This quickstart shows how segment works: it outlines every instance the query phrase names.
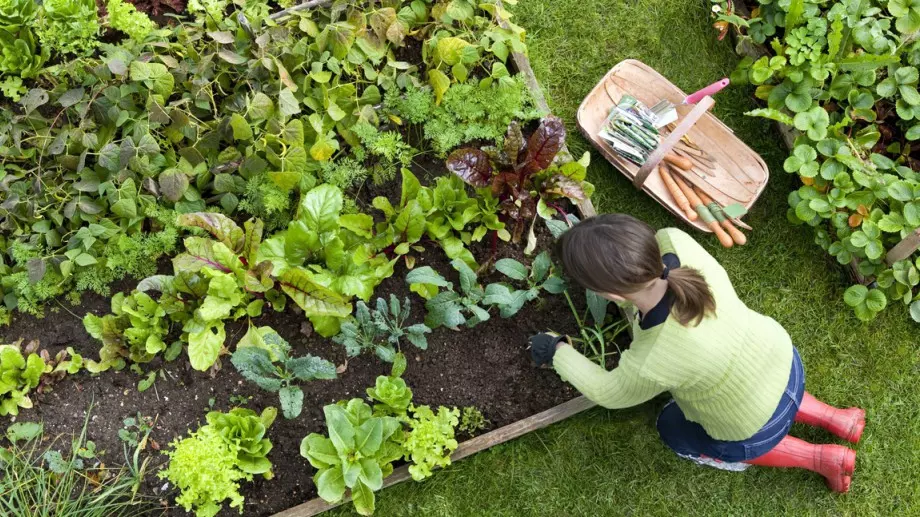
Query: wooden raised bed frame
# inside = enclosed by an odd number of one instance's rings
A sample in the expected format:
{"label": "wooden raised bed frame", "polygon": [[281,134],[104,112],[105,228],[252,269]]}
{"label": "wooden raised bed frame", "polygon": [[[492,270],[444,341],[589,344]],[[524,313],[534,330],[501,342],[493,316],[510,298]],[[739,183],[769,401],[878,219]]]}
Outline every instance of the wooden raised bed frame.
{"label": "wooden raised bed frame", "polygon": [[[451,456],[451,462],[458,461],[471,455],[571,417],[595,406],[595,404],[583,396],[579,396],[540,413],[494,430],[461,443]],[[512,53],[512,58],[515,66],[533,95],[537,105],[542,111],[549,113],[550,109],[533,71],[528,58],[525,54]],[[318,497],[284,511],[276,513],[272,517],[310,517],[347,503],[351,501],[350,494],[346,494],[342,501],[331,504]],[[383,489],[411,479],[407,464],[397,468],[384,480]],[[277,13],[270,18],[274,20],[285,18],[290,12],[329,5],[330,0],[312,0]],[[582,218],[594,216],[596,212],[590,199],[586,199],[576,205]],[[564,146],[560,155],[570,156],[567,146]],[[629,314],[623,313],[629,319]]]}

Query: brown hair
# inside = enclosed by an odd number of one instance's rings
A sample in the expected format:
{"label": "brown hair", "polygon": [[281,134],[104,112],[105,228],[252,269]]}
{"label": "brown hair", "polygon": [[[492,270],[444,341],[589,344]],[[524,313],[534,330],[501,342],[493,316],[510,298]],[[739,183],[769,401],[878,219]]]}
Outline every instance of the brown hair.
{"label": "brown hair", "polygon": [[[567,276],[585,288],[598,292],[625,295],[640,291],[655,279],[662,277],[664,270],[659,246],[653,229],[645,223],[625,214],[607,214],[587,219],[565,232],[557,242],[556,253]],[[682,325],[698,325],[706,315],[715,311],[715,301],[709,286],[699,271],[689,268],[681,267],[668,272],[668,289],[674,296],[673,312]]]}

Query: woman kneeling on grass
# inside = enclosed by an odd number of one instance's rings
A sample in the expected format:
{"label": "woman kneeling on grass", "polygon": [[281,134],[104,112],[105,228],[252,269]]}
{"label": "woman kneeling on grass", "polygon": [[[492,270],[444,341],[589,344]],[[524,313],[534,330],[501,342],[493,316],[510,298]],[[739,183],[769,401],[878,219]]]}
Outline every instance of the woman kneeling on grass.
{"label": "woman kneeling on grass", "polygon": [[742,470],[749,465],[804,468],[822,474],[833,492],[847,492],[855,466],[856,452],[842,445],[815,445],[787,435],[794,421],[822,427],[849,442],[857,443],[865,427],[865,412],[860,408],[838,409],[824,404],[805,391],[803,364],[785,329],[775,321],[750,309],[738,298],[724,269],[692,237],[677,229],[663,229],[656,234],[648,225],[627,215],[611,214],[588,219],[566,232],[558,241],[558,256],[568,277],[614,302],[632,302],[640,311],[630,348],[622,354],[617,369],[606,371],[574,349],[561,335],[541,334],[531,338],[532,354],[538,365],[551,363],[560,376],[594,402],[609,409],[635,406],[667,391],[674,397],[658,416],[657,427],[663,441],[681,457],[726,470]]}

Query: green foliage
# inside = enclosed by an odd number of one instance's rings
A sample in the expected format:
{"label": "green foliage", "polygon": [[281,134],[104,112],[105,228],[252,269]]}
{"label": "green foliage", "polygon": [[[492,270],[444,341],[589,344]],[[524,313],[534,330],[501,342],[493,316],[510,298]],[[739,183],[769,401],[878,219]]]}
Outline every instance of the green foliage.
{"label": "green foliage", "polygon": [[30,78],[37,76],[48,57],[48,51],[44,47],[39,51],[36,44],[36,38],[30,28],[25,26],[19,29],[9,32],[5,30],[0,30],[0,74],[18,75],[23,78]]}
{"label": "green foliage", "polygon": [[354,357],[366,351],[373,351],[382,361],[393,362],[400,347],[401,341],[404,339],[420,349],[425,350],[428,345],[426,335],[432,330],[423,324],[405,325],[410,314],[411,304],[407,297],[401,305],[397,297],[391,293],[389,303],[383,298],[377,298],[375,309],[371,311],[362,300],[357,303],[354,319],[342,324],[340,333],[333,338],[334,342],[344,346],[349,357]]}
{"label": "green foliage", "polygon": [[457,408],[451,409],[441,406],[436,414],[427,406],[419,406],[411,405],[412,418],[408,420],[409,430],[403,446],[405,450],[406,459],[411,460],[413,464],[408,468],[414,480],[420,481],[430,476],[434,467],[444,467],[450,464],[450,454],[457,448],[458,443],[454,437],[454,429],[459,423],[460,412]]}
{"label": "green foliage", "polygon": [[249,329],[240,341],[231,359],[232,363],[243,377],[265,390],[279,393],[280,405],[285,418],[290,419],[298,417],[302,410],[304,394],[298,383],[321,379],[336,379],[336,366],[331,362],[308,354],[301,357],[290,357],[291,346],[270,327],[257,327],[250,325]]}
{"label": "green foliage", "polygon": [[271,478],[271,463],[266,457],[272,448],[272,444],[266,436],[267,429],[271,426],[276,417],[277,409],[269,407],[265,409],[260,416],[251,410],[243,408],[235,408],[226,413],[215,411],[209,412],[206,418],[209,426],[213,427],[220,437],[237,450],[236,467],[247,474],[261,474],[267,479]]}
{"label": "green foliage", "polygon": [[513,316],[528,302],[538,298],[542,290],[552,294],[560,294],[565,290],[565,284],[561,277],[551,274],[552,264],[549,252],[543,251],[534,259],[530,272],[523,264],[513,259],[507,258],[496,261],[495,268],[511,280],[527,282],[527,289],[516,289],[505,283],[497,283],[489,284],[486,288],[483,303],[487,305],[493,305],[499,308],[501,317],[508,318]]}
{"label": "green foliage", "polygon": [[53,49],[59,53],[65,54],[86,55],[92,52],[98,44],[97,38],[99,27],[96,4],[94,0],[43,0],[42,7],[44,18],[35,30],[43,47]]}
{"label": "green foliage", "polygon": [[[148,18],[120,0],[108,1],[105,27],[125,33],[129,39],[100,45],[91,57],[64,58],[43,69],[52,40],[58,40],[56,53],[90,51],[95,13],[86,12],[91,3],[50,0],[43,16],[32,1],[8,1],[0,5],[0,64],[3,94],[17,103],[0,116],[0,154],[3,158],[0,221],[4,229],[0,274],[4,309],[41,314],[43,302],[77,288],[106,293],[108,284],[127,275],[150,276],[160,254],[173,251],[176,215],[218,210],[233,217],[239,210],[262,218],[269,230],[284,229],[291,221],[291,199],[313,188],[327,161],[340,152],[371,162],[378,181],[390,176],[414,155],[396,131],[379,131],[380,118],[375,106],[407,89],[419,90],[423,80],[418,65],[396,60],[397,51],[413,40],[454,37],[477,43],[481,66],[489,70],[492,83],[508,82],[501,69],[509,49],[523,50],[523,30],[496,25],[509,15],[490,4],[451,9],[453,16],[422,2],[369,8],[363,16],[354,9],[319,9],[289,18],[279,27],[264,21],[268,10],[263,2],[192,2],[189,9],[199,17],[158,31]],[[320,333],[334,334],[352,296],[368,300],[377,281],[389,275],[391,252],[345,239],[344,254],[332,246],[328,257],[311,256],[291,272],[275,271],[294,298],[308,305]],[[457,240],[443,241],[450,254],[474,262]],[[323,287],[341,295],[324,308],[315,302]],[[196,330],[194,341],[212,351],[217,340]],[[364,218],[351,217],[349,227],[365,233]],[[34,33],[46,22],[40,53]],[[353,203],[343,202],[345,215],[358,216]],[[342,168],[329,174],[348,177],[359,173]],[[285,31],[288,37],[249,37]],[[234,8],[245,15],[247,22],[229,14]],[[41,177],[42,191],[33,189],[34,178]],[[21,80],[41,73],[34,85]]]}
{"label": "green foliage", "polygon": [[300,452],[317,471],[313,478],[320,497],[331,503],[341,501],[346,489],[350,489],[355,509],[362,515],[371,515],[375,507],[375,492],[382,487],[383,479],[392,473],[392,463],[402,457],[404,451],[392,438],[394,434],[401,431],[401,423],[395,417],[374,416],[369,405],[360,399],[355,398],[346,403],[332,404],[324,407],[328,437],[313,432],[302,440]]}
{"label": "green foliage", "polygon": [[108,25],[114,29],[118,30],[126,34],[128,37],[137,42],[142,42],[156,29],[156,25],[144,13],[137,11],[133,5],[122,0],[108,0],[106,5],[108,14]]}
{"label": "green foliage", "polygon": [[168,480],[182,491],[175,501],[188,511],[194,510],[197,517],[213,517],[221,510],[223,502],[229,499],[231,508],[238,508],[242,514],[244,498],[239,492],[240,482],[244,480],[252,480],[254,474],[262,474],[267,480],[271,478],[271,464],[265,455],[273,448],[270,440],[264,436],[276,417],[275,408],[267,408],[259,415],[249,409],[235,408],[227,413],[211,412],[207,415],[208,424],[201,426],[186,438],[170,443],[172,450],[164,452],[170,459],[169,466],[158,474],[159,478]]}
{"label": "green foliage", "polygon": [[414,394],[401,377],[406,367],[406,357],[400,353],[395,356],[391,376],[378,376],[374,387],[367,389],[367,396],[374,401],[374,415],[392,416],[405,419]]}
{"label": "green foliage", "polygon": [[36,352],[23,355],[18,345],[0,345],[0,416],[18,415],[20,408],[31,408],[33,404],[28,394],[38,386],[41,378],[46,371],[50,372],[51,368],[46,366],[45,362]]}
{"label": "green foliage", "polygon": [[353,126],[352,131],[359,138],[364,149],[370,155],[377,159],[373,169],[373,180],[376,185],[381,185],[395,179],[398,167],[406,167],[411,164],[412,158],[416,153],[414,149],[403,141],[402,136],[394,131],[380,131],[372,125],[362,121]]}
{"label": "green foliage", "polygon": [[338,333],[341,321],[351,313],[350,299],[355,296],[368,301],[378,283],[392,274],[393,260],[388,260],[384,254],[379,254],[369,239],[374,221],[366,214],[342,215],[343,200],[342,191],[331,185],[321,185],[312,189],[303,196],[297,215],[285,231],[276,233],[259,247],[256,262],[268,261],[272,266],[272,274],[279,278],[281,289],[291,297],[310,319],[318,333],[328,337]]}
{"label": "green foliage", "polygon": [[344,191],[361,186],[366,180],[370,173],[360,162],[350,156],[333,161],[323,162],[321,168],[319,175],[323,182],[333,185]]}
{"label": "green foliage", "polygon": [[[270,262],[256,260],[256,254],[262,241],[262,225],[260,221],[247,221],[242,229],[226,216],[213,213],[195,213],[182,215],[178,221],[181,226],[200,228],[210,234],[212,238],[193,236],[185,239],[185,252],[173,258],[174,275],[155,275],[144,280],[130,296],[117,295],[113,297],[112,314],[100,318],[89,313],[84,319],[84,325],[89,333],[103,343],[99,362],[89,362],[92,371],[102,371],[111,367],[122,368],[127,360],[136,363],[149,362],[158,352],[166,351],[166,359],[175,358],[181,350],[182,343],[187,343],[189,359],[194,369],[203,370],[210,368],[224,351],[225,321],[260,315],[265,301],[253,297],[258,293],[276,301],[280,295],[275,291]],[[164,317],[182,326],[180,339],[167,348],[164,338],[168,332]],[[146,291],[157,291],[161,293],[157,302]]]}
{"label": "green foliage", "polygon": [[473,406],[468,406],[461,409],[459,424],[457,427],[458,430],[470,436],[475,436],[492,424],[487,420],[479,409]]}
{"label": "green foliage", "polygon": [[[426,305],[427,312],[425,323],[429,328],[445,327],[456,330],[462,325],[472,327],[490,318],[488,311],[480,306],[485,296],[485,291],[478,281],[476,273],[463,261],[456,259],[451,262],[452,267],[458,271],[460,279],[460,292],[453,290],[453,283],[449,282],[429,266],[416,268],[407,275],[406,281],[414,292],[429,294],[436,293],[427,300]],[[444,289],[438,293],[440,287]]]}
{"label": "green foliage", "polygon": [[[442,156],[461,144],[475,140],[485,140],[499,143],[508,125],[514,120],[526,121],[539,118],[542,114],[534,105],[532,97],[520,75],[512,77],[504,76],[494,79],[490,77],[478,82],[454,84],[447,90],[441,103],[433,109],[424,124],[424,132],[434,151]],[[417,106],[396,104],[396,113],[407,118],[417,116],[417,111],[403,113],[399,110],[400,106],[410,107],[417,110]]]}
{"label": "green foliage", "polygon": [[784,13],[784,18],[767,40],[776,55],[741,62],[732,77],[758,84],[757,96],[766,101],[767,108],[748,113],[792,125],[801,132],[790,155],[784,163],[784,169],[801,177],[804,186],[789,194],[788,220],[815,228],[815,242],[844,264],[857,263],[861,274],[878,279],[878,289],[852,286],[843,298],[861,320],[870,321],[894,299],[909,305],[917,298],[913,259],[889,265],[885,255],[896,243],[920,226],[920,181],[911,152],[911,141],[920,134],[915,128],[920,117],[920,99],[914,37],[915,23],[920,28],[920,13],[910,1],[887,2],[887,10],[894,18],[895,32],[885,10],[886,2],[865,1],[824,4],[804,3],[792,13],[794,4],[766,2],[761,13]]}
{"label": "green foliage", "polygon": [[[230,499],[230,508],[239,508],[241,514],[244,498],[239,492],[239,482],[252,477],[236,468],[237,452],[232,445],[223,440],[215,428],[211,426],[204,426],[186,438],[171,444],[173,450],[165,452],[170,458],[169,468],[160,472],[158,477],[168,479],[183,492],[175,501],[189,511],[194,509],[196,516],[204,517],[216,515],[220,511],[223,501]],[[202,464],[208,464],[208,469],[201,468]]]}
{"label": "green foliage", "polygon": [[71,515],[80,515],[88,517],[129,517],[160,514],[162,510],[154,498],[136,494],[146,474],[147,460],[139,461],[141,449],[135,446],[132,461],[126,466],[112,468],[98,462],[94,442],[86,440],[87,426],[92,410],[90,406],[82,427],[67,441],[61,442],[61,437],[53,437],[43,434],[43,425],[30,422],[19,422],[7,427],[6,434],[11,444],[0,451],[0,491],[4,496],[0,500],[0,514],[10,517],[45,517]]}

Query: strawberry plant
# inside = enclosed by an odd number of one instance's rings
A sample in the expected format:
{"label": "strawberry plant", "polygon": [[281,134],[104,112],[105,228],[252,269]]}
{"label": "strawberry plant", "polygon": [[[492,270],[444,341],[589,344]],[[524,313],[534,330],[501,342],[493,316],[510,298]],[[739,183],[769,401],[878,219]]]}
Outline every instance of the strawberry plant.
{"label": "strawberry plant", "polygon": [[762,2],[757,18],[751,18],[747,34],[756,42],[766,42],[774,55],[742,60],[732,77],[737,81],[746,81],[758,86],[755,93],[767,106],[749,113],[793,126],[800,132],[783,169],[800,177],[803,185],[788,196],[790,222],[806,224],[815,228],[815,242],[844,264],[853,264],[863,276],[877,280],[872,289],[857,285],[847,290],[844,299],[860,320],[871,320],[893,300],[918,308],[910,313],[920,315],[914,257],[888,257],[889,250],[920,226],[920,180],[916,141],[920,136],[920,96],[917,92],[920,46],[915,40],[916,6],[908,2],[867,2],[833,4]]}

